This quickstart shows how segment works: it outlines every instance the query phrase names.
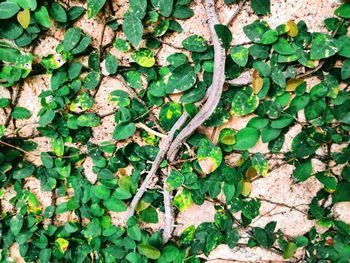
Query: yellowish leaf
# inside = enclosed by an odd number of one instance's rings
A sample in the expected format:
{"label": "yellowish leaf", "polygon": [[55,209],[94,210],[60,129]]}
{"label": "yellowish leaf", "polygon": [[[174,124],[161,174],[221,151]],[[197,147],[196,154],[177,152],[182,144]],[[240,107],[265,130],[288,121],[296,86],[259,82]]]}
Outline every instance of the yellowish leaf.
{"label": "yellowish leaf", "polygon": [[300,79],[290,79],[292,80],[288,80],[286,84],[286,91],[291,92],[295,91],[295,90],[298,86],[304,82],[304,80]]}
{"label": "yellowish leaf", "polygon": [[261,78],[256,70],[254,70],[253,75],[252,85],[254,93],[257,94],[259,93],[263,86],[263,79]]}
{"label": "yellowish leaf", "polygon": [[254,167],[249,167],[246,172],[245,175],[245,180],[249,182],[256,178],[257,176],[258,178],[258,174]]}
{"label": "yellowish leaf", "polygon": [[25,10],[18,12],[17,17],[17,19],[20,24],[24,29],[28,28],[30,21],[30,11],[29,9],[25,9]]}
{"label": "yellowish leaf", "polygon": [[55,242],[62,253],[66,253],[65,252],[67,249],[69,245],[69,243],[66,239],[62,238],[57,238]]}
{"label": "yellowish leaf", "polygon": [[252,186],[250,182],[243,181],[242,185],[242,189],[241,194],[245,197],[249,196],[250,192],[251,194]]}
{"label": "yellowish leaf", "polygon": [[292,37],[296,37],[298,34],[299,33],[297,24],[292,20],[290,20],[286,23],[287,33],[288,35]]}

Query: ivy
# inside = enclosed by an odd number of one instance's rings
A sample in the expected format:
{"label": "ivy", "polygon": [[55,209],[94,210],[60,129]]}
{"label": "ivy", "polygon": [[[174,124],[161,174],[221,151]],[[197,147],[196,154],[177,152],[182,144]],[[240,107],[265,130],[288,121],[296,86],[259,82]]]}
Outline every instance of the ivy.
{"label": "ivy", "polygon": [[[212,19],[215,12],[212,0],[204,1],[212,40],[196,32],[181,39],[182,47],[167,42],[170,36],[186,30],[186,20],[194,15],[197,4],[189,0],[174,0],[129,1],[127,11],[117,19],[112,1],[89,0],[76,6],[55,1],[8,0],[0,2],[0,83],[8,96],[0,98],[0,110],[5,113],[0,130],[0,259],[5,262],[10,261],[11,244],[18,243],[20,256],[27,262],[200,262],[200,254],[207,256],[222,243],[232,249],[241,247],[242,236],[248,237],[245,246],[268,249],[288,260],[301,255],[306,262],[349,262],[350,227],[334,216],[333,208],[340,203],[349,202],[350,156],[349,140],[350,108],[348,83],[350,76],[350,38],[346,35],[350,16],[350,3],[341,4],[334,10],[335,17],[325,19],[325,31],[310,33],[304,21],[287,21],[273,29],[264,19],[271,11],[269,0],[250,0],[250,6],[260,19],[243,27],[243,31],[251,42],[246,45],[234,45],[230,27]],[[290,179],[300,185],[311,178],[319,182],[320,188],[305,211],[266,199],[253,197],[255,180],[264,180],[274,168],[276,161],[293,166]],[[254,227],[251,223],[260,217],[263,201],[304,213],[316,225],[303,235],[296,237],[285,236],[276,221]],[[175,216],[203,202],[214,204],[215,214],[212,221],[189,226],[177,237],[172,235]],[[42,76],[49,77],[49,84],[40,86],[40,111],[34,112],[21,92],[28,82]],[[42,58],[34,51],[40,39],[49,35],[52,26],[63,32],[62,42]],[[97,42],[75,23],[83,16],[102,24],[103,31]],[[52,194],[52,205],[46,206],[28,187],[32,178],[39,180],[41,190]],[[159,53],[167,44],[177,51],[160,60]],[[165,213],[164,228],[161,232],[143,225],[163,222],[161,213]],[[99,128],[107,121],[113,128],[103,131],[111,137],[99,139]],[[114,32],[113,39],[106,45],[104,35],[107,27]],[[105,80],[111,80],[116,87],[103,94]],[[245,118],[245,125],[228,126],[233,119]],[[237,14],[245,1],[224,0],[224,4],[238,4]],[[33,136],[22,137],[22,131],[25,127],[34,130]],[[127,220],[117,225],[113,219],[127,213]],[[104,96],[110,112],[96,103]],[[69,215],[69,220],[58,225],[58,218],[65,213]],[[36,137],[41,137],[49,147],[38,147]],[[298,133],[292,139],[287,136],[292,129]],[[10,188],[14,193],[9,202],[6,195]],[[87,168],[96,178],[86,179]],[[3,208],[5,202],[14,208],[10,211]],[[315,168],[315,159],[323,165]],[[264,143],[267,151],[259,151]],[[305,81],[312,76],[315,82]],[[212,129],[212,135],[203,132]]]}

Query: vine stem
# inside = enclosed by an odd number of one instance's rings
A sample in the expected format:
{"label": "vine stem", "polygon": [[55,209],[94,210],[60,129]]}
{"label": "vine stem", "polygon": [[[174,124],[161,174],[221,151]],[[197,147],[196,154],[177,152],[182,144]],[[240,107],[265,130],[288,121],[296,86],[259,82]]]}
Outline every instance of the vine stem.
{"label": "vine stem", "polygon": [[179,149],[184,141],[200,126],[210,117],[216,108],[220,100],[224,85],[225,81],[225,68],[226,54],[225,49],[221,46],[220,41],[215,31],[214,26],[220,23],[216,13],[215,4],[215,0],[204,0],[205,8],[208,16],[209,22],[210,31],[214,47],[214,67],[212,84],[208,90],[208,97],[206,101],[200,110],[190,122],[186,125],[175,139],[170,146],[167,157],[170,162],[173,162]]}
{"label": "vine stem", "polygon": [[166,168],[166,171],[163,176],[163,190],[164,210],[164,218],[165,224],[162,236],[163,240],[163,243],[167,243],[169,240],[171,238],[174,226],[174,219],[173,214],[172,197],[171,192],[167,190],[166,179],[170,172],[170,167]]}
{"label": "vine stem", "polygon": [[159,167],[167,152],[174,137],[176,131],[184,124],[187,119],[187,115],[182,115],[177,121],[168,134],[166,138],[164,138],[160,145],[160,147],[157,155],[153,163],[151,168],[142,184],[133,198],[129,206],[128,218],[129,218],[134,215],[136,207],[138,203],[147,189],[151,187],[152,187],[152,179],[155,175]]}

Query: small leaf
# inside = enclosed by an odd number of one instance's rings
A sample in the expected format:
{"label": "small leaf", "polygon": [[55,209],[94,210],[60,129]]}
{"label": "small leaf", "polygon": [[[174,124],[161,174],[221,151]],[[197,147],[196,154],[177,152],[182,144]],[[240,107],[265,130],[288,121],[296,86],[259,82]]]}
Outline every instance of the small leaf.
{"label": "small leaf", "polygon": [[182,114],[182,108],[180,103],[175,102],[171,102],[166,104],[164,104],[159,113],[159,120],[162,127],[166,130],[170,130],[172,127],[181,116]]}
{"label": "small leaf", "polygon": [[79,28],[70,28],[65,34],[63,42],[63,46],[66,51],[69,51],[73,49],[78,43],[81,37],[81,29]]}
{"label": "small leaf", "polygon": [[238,131],[236,135],[236,143],[234,144],[234,148],[238,150],[248,150],[248,149],[253,147],[258,142],[259,138],[259,132],[257,129],[249,127],[245,128],[244,128]]}
{"label": "small leaf", "polygon": [[17,215],[12,217],[10,221],[10,228],[13,235],[16,236],[19,234],[21,229],[23,225],[23,216],[21,214],[17,214]]}
{"label": "small leaf", "polygon": [[350,3],[344,3],[335,10],[335,15],[336,15],[343,18],[350,18]]}
{"label": "small leaf", "polygon": [[297,87],[301,85],[301,84],[305,82],[304,81],[303,79],[291,79],[286,82],[286,91],[290,92],[294,92]]}
{"label": "small leaf", "polygon": [[26,108],[17,106],[18,107],[15,107],[11,115],[14,119],[29,119],[31,116],[31,112],[27,109]]}
{"label": "small leaf", "polygon": [[169,17],[170,16],[173,9],[173,0],[151,0],[153,6],[157,8],[159,8],[159,13],[165,17]]}
{"label": "small leaf", "polygon": [[294,255],[297,250],[297,245],[293,242],[288,242],[288,243],[283,252],[283,257],[284,259],[288,259],[294,256]]}
{"label": "small leaf", "polygon": [[331,56],[332,56],[338,52],[338,48],[335,42],[332,37],[326,34],[317,33],[311,44],[311,49],[310,56],[312,60],[327,58]]}
{"label": "small leaf", "polygon": [[159,250],[156,248],[152,246],[145,244],[140,244],[138,247],[141,252],[148,258],[155,260],[159,258],[161,254]]}
{"label": "small leaf", "polygon": [[225,128],[221,130],[219,136],[219,142],[225,145],[234,145],[236,141],[235,136],[236,132],[232,129],[228,128]]}
{"label": "small leaf", "polygon": [[36,12],[35,10],[34,16],[36,21],[41,25],[47,28],[49,28],[51,27],[51,23],[50,19],[49,14],[46,7],[45,6],[41,6]]}
{"label": "small leaf", "polygon": [[92,18],[97,15],[98,12],[102,9],[105,4],[106,0],[88,0],[87,3],[87,12],[88,18]]}
{"label": "small leaf", "polygon": [[266,15],[271,13],[270,8],[270,0],[251,0],[251,4],[252,8],[256,14],[261,15]]}
{"label": "small leaf", "polygon": [[1,2],[0,5],[0,19],[7,19],[13,17],[20,9],[20,8],[17,4],[10,2]]}
{"label": "small leaf", "polygon": [[220,165],[223,159],[222,154],[220,147],[215,146],[213,143],[209,142],[204,142],[199,148],[197,153],[198,157],[198,161],[199,165],[204,173],[207,174],[211,173],[217,169]]}
{"label": "small leaf", "polygon": [[134,47],[137,47],[142,39],[143,31],[143,25],[140,19],[137,17],[128,12],[129,13],[125,13],[124,18],[123,27],[123,31],[126,37],[131,43]]}
{"label": "small leaf", "polygon": [[222,47],[226,49],[228,48],[232,40],[232,34],[230,30],[227,26],[219,24],[215,25],[214,24],[214,28],[216,33],[218,37]]}
{"label": "small leaf", "polygon": [[234,46],[231,48],[230,55],[234,62],[238,64],[239,66],[244,67],[245,67],[248,61],[249,52],[247,48],[240,46]]}
{"label": "small leaf", "polygon": [[298,35],[299,31],[297,24],[292,20],[289,20],[286,24],[287,34],[291,37],[296,37]]}
{"label": "small leaf", "polygon": [[58,22],[64,23],[67,22],[67,16],[66,11],[59,3],[55,2],[53,2],[50,8],[50,13],[52,18]]}
{"label": "small leaf", "polygon": [[205,40],[202,36],[197,35],[193,35],[191,36],[190,36],[184,40],[182,42],[183,47],[188,50],[194,52],[205,52],[207,49],[206,41]]}
{"label": "small leaf", "polygon": [[293,177],[297,179],[297,180],[302,182],[305,181],[311,176],[312,172],[312,166],[311,159],[308,160],[298,165],[297,166],[293,173]]}
{"label": "small leaf", "polygon": [[29,9],[25,9],[25,10],[18,12],[17,17],[17,19],[21,26],[25,29],[29,26],[30,20],[30,13]]}
{"label": "small leaf", "polygon": [[191,193],[188,189],[184,188],[182,190],[178,191],[176,195],[173,200],[174,206],[178,208],[181,213],[191,206],[192,202],[192,198]]}
{"label": "small leaf", "polygon": [[248,197],[250,195],[252,188],[252,186],[250,182],[244,181],[243,180],[242,185],[241,195],[245,196],[243,197]]}
{"label": "small leaf", "polygon": [[66,253],[64,252],[68,249],[69,243],[70,242],[63,238],[57,238],[55,241],[55,243],[59,249],[61,253]]}
{"label": "small leaf", "polygon": [[143,48],[139,49],[132,54],[132,57],[136,63],[143,67],[149,68],[153,66],[155,64],[155,60],[153,51],[147,48]]}
{"label": "small leaf", "polygon": [[118,64],[118,60],[109,52],[108,51],[105,62],[106,69],[108,73],[113,75],[114,74],[117,72]]}
{"label": "small leaf", "polygon": [[135,124],[131,122],[132,123],[120,123],[116,126],[113,134],[113,138],[118,141],[127,139],[128,138],[132,136],[136,131],[136,126]]}
{"label": "small leaf", "polygon": [[256,70],[254,70],[253,73],[252,87],[255,94],[258,94],[262,88],[264,84],[263,78],[261,78]]}

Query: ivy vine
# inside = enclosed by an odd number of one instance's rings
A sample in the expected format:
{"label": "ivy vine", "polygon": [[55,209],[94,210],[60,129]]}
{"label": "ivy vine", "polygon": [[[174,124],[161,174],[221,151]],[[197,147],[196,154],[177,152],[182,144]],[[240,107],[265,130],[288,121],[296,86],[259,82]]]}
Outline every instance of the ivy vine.
{"label": "ivy vine", "polygon": [[[167,42],[165,37],[183,31],[180,21],[194,17],[193,0],[129,0],[127,12],[119,19],[112,0],[91,0],[73,7],[69,1],[0,0],[0,84],[11,96],[0,98],[0,107],[6,117],[0,127],[0,262],[10,262],[10,247],[17,242],[21,257],[27,262],[200,262],[221,243],[230,247],[263,247],[292,262],[350,262],[350,226],[334,217],[332,209],[337,203],[350,201],[350,96],[350,38],[347,34],[350,15],[350,3],[340,4],[333,17],[325,19],[324,24],[328,32],[309,32],[304,21],[288,21],[272,29],[263,18],[271,12],[269,0],[224,0],[225,5],[237,4],[237,8],[226,23],[219,21],[214,0],[203,0],[212,39],[195,34],[184,39],[179,47]],[[273,158],[294,166],[292,177],[296,184],[314,177],[323,185],[309,205],[307,217],[314,220],[315,226],[303,236],[289,237],[276,227],[276,222],[270,222],[264,227],[254,227],[250,225],[259,215],[262,199],[250,197],[253,181],[266,177],[273,168],[268,165]],[[34,136],[21,137],[17,120],[31,119],[32,111],[19,105],[23,85],[29,78],[50,73],[50,84],[39,95],[41,108],[38,114],[38,122],[33,124],[37,132]],[[179,237],[172,234],[177,214],[189,208],[193,204],[201,205],[205,202],[212,202],[216,210],[214,221],[188,226]],[[229,27],[246,3],[260,16],[258,20],[244,26],[243,31],[250,41],[242,45],[232,45],[233,37]],[[102,115],[94,110],[95,100],[103,79],[108,76],[125,83],[126,89],[118,89],[108,93],[108,99],[115,109]],[[53,25],[66,33],[51,55],[40,58],[33,55],[39,40]],[[103,28],[99,43],[93,45],[92,38],[74,23],[83,17],[102,20]],[[113,140],[93,144],[93,130],[109,116],[114,116],[115,128],[110,134]],[[25,186],[26,179],[32,176],[40,180],[41,191],[52,193],[52,205],[43,208],[38,197]],[[234,116],[251,116],[246,126],[239,130],[221,127]],[[157,53],[165,44],[179,51],[166,57],[167,65],[158,65]],[[89,157],[92,161],[92,171],[97,177],[96,182],[88,181],[82,163]],[[283,148],[286,135],[294,125],[301,129],[293,139],[289,151]],[[33,137],[44,137],[50,141],[51,151],[39,151]],[[218,138],[218,143],[196,130],[201,126],[212,127]],[[164,229],[153,231],[142,225],[159,223],[160,214],[164,214]],[[128,216],[123,225],[114,225],[111,213],[123,214]],[[260,141],[268,145],[269,153],[249,151]],[[130,63],[124,66],[113,50],[130,55]],[[108,26],[115,34],[111,43],[104,44],[104,33]],[[68,221],[61,224],[57,222],[60,215],[67,212],[73,215]],[[312,159],[316,159],[324,164],[324,169],[314,172]],[[232,154],[239,154],[239,161],[234,165],[227,161]],[[16,195],[8,201],[4,196],[11,187]],[[305,80],[314,76],[318,82],[311,87]],[[7,201],[13,206],[12,211],[4,211],[3,205]],[[29,161],[31,156],[40,158],[41,166]],[[242,233],[250,238],[242,244]],[[175,100],[173,94],[179,94],[179,99]],[[334,150],[334,146],[342,146],[340,150]],[[65,202],[56,202],[64,196]],[[277,204],[298,210],[286,204]]]}

